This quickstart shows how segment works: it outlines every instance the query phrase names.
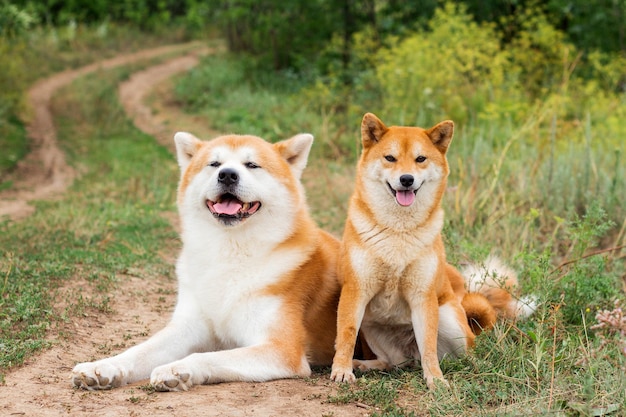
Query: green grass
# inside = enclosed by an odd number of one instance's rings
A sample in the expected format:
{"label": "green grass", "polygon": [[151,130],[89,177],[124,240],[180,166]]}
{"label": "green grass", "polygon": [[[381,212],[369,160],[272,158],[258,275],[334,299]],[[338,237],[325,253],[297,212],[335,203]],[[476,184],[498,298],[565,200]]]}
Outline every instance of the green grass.
{"label": "green grass", "polygon": [[[623,282],[626,217],[622,204],[626,179],[622,149],[600,138],[591,140],[593,129],[584,127],[553,142],[532,118],[526,124],[459,126],[450,151],[451,178],[444,205],[447,215],[445,230],[449,257],[452,261],[479,260],[491,252],[497,252],[518,269],[524,292],[536,294],[542,304],[534,317],[526,322],[500,324],[495,331],[480,335],[475,349],[466,358],[442,364],[451,389],[428,392],[419,369],[362,374],[355,386],[345,386],[327,401],[365,403],[374,415],[480,415],[551,415],[584,416],[626,413],[624,336],[617,327],[595,328],[597,311],[613,309],[615,300],[624,304]],[[172,251],[177,244],[175,233],[161,214],[174,210],[177,169],[173,156],[130,125],[116,100],[116,84],[133,70],[126,68],[84,78],[58,94],[54,104],[60,142],[81,175],[61,200],[37,203],[37,213],[22,222],[0,224],[0,247],[6,248],[0,259],[1,296],[0,301],[0,369],[9,369],[49,343],[45,331],[90,309],[107,314],[110,310],[108,294],[120,274],[140,270],[145,277],[172,276],[172,268],[157,256],[160,251]],[[360,114],[325,113],[313,105],[307,81],[288,74],[258,75],[247,62],[211,57],[176,86],[178,99],[189,110],[206,117],[218,131],[256,134],[275,141],[305,130],[317,136],[304,180],[313,215],[323,227],[339,235],[343,224],[358,150]],[[53,307],[69,287],[79,302],[60,311]],[[538,120],[550,120],[545,106],[539,106],[533,116]]]}
{"label": "green grass", "polygon": [[28,87],[37,80],[58,71],[74,68],[119,54],[186,40],[183,28],[171,28],[165,33],[144,33],[133,27],[104,22],[97,25],[69,25],[65,27],[36,27],[20,36],[8,38],[0,35],[0,54],[3,58],[0,62],[0,150],[0,189],[10,187],[12,184],[2,182],[4,177],[29,150],[28,143],[22,120],[29,117],[25,104],[25,93]]}
{"label": "green grass", "polygon": [[[108,295],[118,276],[139,269],[144,277],[173,276],[173,269],[158,255],[162,251],[175,250],[178,237],[162,214],[174,210],[174,196],[178,173],[173,156],[164,148],[155,144],[154,139],[137,131],[126,118],[117,101],[117,82],[127,76],[129,69],[123,69],[82,79],[60,93],[54,101],[59,140],[70,156],[70,163],[83,173],[60,201],[37,202],[37,209],[34,215],[19,223],[3,222],[0,226],[0,247],[5,248],[0,259],[3,285],[0,301],[0,371],[21,363],[29,354],[48,345],[45,331],[89,310],[105,313],[110,311]],[[53,308],[68,291],[59,291],[65,287],[71,288],[70,294],[77,299],[60,311]]]}
{"label": "green grass", "polygon": [[[23,125],[20,120],[14,117],[8,117],[0,125],[0,148],[4,149],[0,157],[0,173],[6,172],[13,168],[19,160],[25,157],[29,150],[28,142],[24,140],[26,133]],[[12,183],[4,183],[0,182],[0,191],[10,187]]]}
{"label": "green grass", "polygon": [[[453,415],[499,416],[504,415],[601,415],[609,412],[626,413],[626,379],[626,337],[618,327],[595,329],[597,312],[614,309],[616,300],[624,306],[623,280],[626,215],[622,202],[626,191],[626,168],[622,162],[623,150],[612,139],[594,138],[590,127],[559,133],[559,140],[545,136],[542,122],[554,116],[549,102],[539,104],[524,125],[486,123],[458,127],[448,155],[452,171],[444,205],[447,214],[445,233],[450,261],[481,260],[494,251],[518,269],[523,292],[535,294],[542,304],[533,318],[515,325],[503,322],[495,331],[479,336],[476,349],[464,359],[444,362],[443,368],[452,388],[428,393],[420,369],[362,374],[355,386],[346,385],[328,401],[360,403],[373,407],[373,415],[395,416],[412,415],[448,416]],[[311,103],[311,87],[304,81],[281,74],[257,76],[253,65],[240,60],[211,57],[176,85],[178,98],[188,111],[205,116],[218,131],[255,133],[272,141],[304,129],[317,137],[304,179],[313,215],[324,228],[340,235],[353,182],[354,166],[359,146],[359,115],[350,113],[346,116],[325,113]],[[387,115],[386,123],[398,123]]]}

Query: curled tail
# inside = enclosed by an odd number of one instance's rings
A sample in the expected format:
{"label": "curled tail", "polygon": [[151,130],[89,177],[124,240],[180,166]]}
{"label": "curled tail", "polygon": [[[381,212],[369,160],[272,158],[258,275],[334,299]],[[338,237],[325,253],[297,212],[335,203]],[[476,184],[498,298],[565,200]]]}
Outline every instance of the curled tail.
{"label": "curled tail", "polygon": [[525,318],[533,314],[537,307],[536,300],[531,297],[519,298],[514,297],[518,285],[517,276],[515,272],[498,258],[490,256],[482,264],[470,264],[461,271],[465,281],[466,292],[462,300],[462,305],[466,311],[470,326],[475,334],[479,334],[483,330],[491,329],[495,323],[497,317],[503,317],[511,319]]}

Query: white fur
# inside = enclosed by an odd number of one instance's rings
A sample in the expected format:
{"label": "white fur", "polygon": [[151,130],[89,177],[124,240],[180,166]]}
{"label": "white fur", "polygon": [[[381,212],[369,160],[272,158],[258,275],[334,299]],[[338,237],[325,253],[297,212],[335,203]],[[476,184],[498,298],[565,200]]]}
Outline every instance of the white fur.
{"label": "white fur", "polygon": [[[76,365],[72,372],[72,384],[87,389],[105,389],[151,377],[151,382],[158,390],[187,390],[191,385],[227,381],[261,381],[292,376],[294,371],[288,367],[269,344],[268,335],[276,327],[282,304],[281,298],[266,294],[264,290],[287,273],[299,267],[309,255],[301,250],[277,250],[276,246],[292,233],[296,209],[303,198],[301,190],[294,196],[279,179],[259,168],[253,174],[243,165],[251,160],[262,165],[253,147],[228,148],[216,147],[208,159],[220,161],[221,167],[236,169],[240,176],[238,195],[246,201],[262,201],[262,209],[236,227],[225,226],[212,217],[206,206],[206,199],[215,199],[219,191],[215,187],[218,169],[207,165],[191,181],[178,205],[182,221],[183,247],[176,266],[178,281],[178,302],[170,322],[165,328],[146,341],[114,357]],[[195,136],[179,132],[175,137],[179,164],[184,173],[195,150]],[[311,135],[299,135],[291,169],[298,177],[304,167],[312,139]],[[307,376],[311,370],[303,353],[298,374]]]}
{"label": "white fur", "polygon": [[[505,289],[510,293],[517,285],[517,273],[496,256],[489,256],[485,261],[479,264],[470,264],[464,267],[462,271],[468,292],[484,293],[490,289],[497,288]],[[526,296],[518,299],[513,298],[509,304],[508,310],[517,318],[527,318],[535,312],[538,306],[538,301],[536,297],[532,296]]]}
{"label": "white fur", "polygon": [[438,355],[440,360],[446,356],[459,357],[465,354],[467,347],[467,341],[465,333],[459,324],[455,311],[450,305],[445,304],[439,307],[439,316],[438,339],[437,345]]}
{"label": "white fur", "polygon": [[469,264],[462,269],[462,274],[465,278],[468,292],[480,292],[484,287],[501,288],[505,286],[507,280],[513,280],[517,283],[516,273],[496,256],[489,256],[483,263],[477,264]]}
{"label": "white fur", "polygon": [[[374,222],[355,207],[351,211],[351,221],[360,237],[370,252],[370,256],[377,258],[385,264],[393,270],[385,272],[395,276],[400,275],[408,265],[415,261],[417,254],[430,247],[438,236],[443,226],[444,217],[443,210],[439,209],[433,215],[433,221],[428,227],[406,230],[397,230],[408,221],[412,221],[411,212],[406,212],[412,208],[401,207],[392,201],[392,207],[404,209],[402,216],[393,223],[395,227],[386,227]],[[394,200],[389,195],[385,195],[385,200]]]}

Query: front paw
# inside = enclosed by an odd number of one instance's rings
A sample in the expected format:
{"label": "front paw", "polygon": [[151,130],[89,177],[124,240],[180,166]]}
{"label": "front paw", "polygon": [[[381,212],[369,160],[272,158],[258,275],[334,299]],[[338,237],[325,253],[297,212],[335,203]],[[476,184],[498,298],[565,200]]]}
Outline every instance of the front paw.
{"label": "front paw", "polygon": [[126,371],[121,368],[105,361],[99,362],[90,362],[77,364],[72,371],[71,379],[72,383],[75,387],[90,390],[98,390],[109,389],[121,386],[125,381]]}
{"label": "front paw", "polygon": [[439,388],[441,388],[448,389],[450,386],[447,380],[446,380],[442,377],[425,377],[427,386],[430,391],[434,391]]}
{"label": "front paw", "polygon": [[154,369],[151,375],[150,384],[158,391],[186,391],[193,386],[192,372],[184,366],[171,364],[168,364]]}
{"label": "front paw", "polygon": [[330,379],[336,382],[345,382],[352,383],[356,380],[355,376],[351,367],[345,367],[333,366],[332,369]]}

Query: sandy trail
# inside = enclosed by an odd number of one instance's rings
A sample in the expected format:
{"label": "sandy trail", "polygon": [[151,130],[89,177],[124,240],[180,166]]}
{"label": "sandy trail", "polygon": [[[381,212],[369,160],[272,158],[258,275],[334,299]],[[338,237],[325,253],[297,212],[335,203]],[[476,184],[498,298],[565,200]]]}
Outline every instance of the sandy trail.
{"label": "sandy trail", "polygon": [[183,44],[170,45],[128,54],[119,55],[113,58],[75,69],[61,72],[35,83],[27,92],[27,102],[32,112],[31,119],[26,126],[28,135],[31,141],[31,151],[24,160],[20,161],[16,170],[11,175],[9,180],[13,181],[13,188],[0,192],[0,219],[6,216],[16,221],[32,214],[34,208],[28,204],[33,200],[54,198],[62,193],[72,182],[76,173],[66,162],[64,154],[58,145],[56,131],[50,108],[52,94],[76,79],[101,69],[105,70],[179,51],[180,52],[201,47],[198,43]]}
{"label": "sandy trail", "polygon": [[[6,384],[0,388],[0,415],[15,416],[58,416],[63,415],[138,416],[362,416],[374,411],[362,405],[339,405],[327,403],[328,396],[337,392],[337,386],[329,381],[327,374],[314,375],[312,379],[281,380],[264,383],[232,383],[194,387],[187,393],[154,393],[145,388],[147,381],[108,391],[90,392],[72,389],[68,376],[75,363],[104,357],[120,352],[145,339],[165,325],[175,304],[175,281],[164,278],[148,279],[131,276],[118,276],[119,284],[110,296],[113,313],[102,315],[86,314],[49,331],[49,339],[53,347],[28,359],[24,365],[5,375]],[[56,90],[77,78],[101,68],[106,69],[188,47],[184,45],[160,48],[122,56],[75,70],[64,72],[35,84],[28,95],[36,114],[28,131],[35,141],[35,150],[19,168],[16,177],[16,189],[0,195],[0,215],[8,215],[13,219],[23,218],[34,210],[27,203],[32,200],[50,198],[60,195],[71,183],[75,175],[58,146],[50,108],[50,99]],[[199,135],[215,136],[215,132],[206,126],[206,121],[184,114],[177,108],[167,103],[154,103],[151,108],[143,102],[152,89],[167,89],[167,79],[196,65],[199,55],[211,50],[195,47],[196,51],[136,73],[119,87],[119,97],[126,111],[140,129],[156,138],[163,145],[173,150],[173,132],[186,129]],[[89,286],[77,279],[74,284],[60,290],[57,298],[62,306],[76,290],[87,296]],[[175,254],[167,254],[168,261],[173,263]]]}

